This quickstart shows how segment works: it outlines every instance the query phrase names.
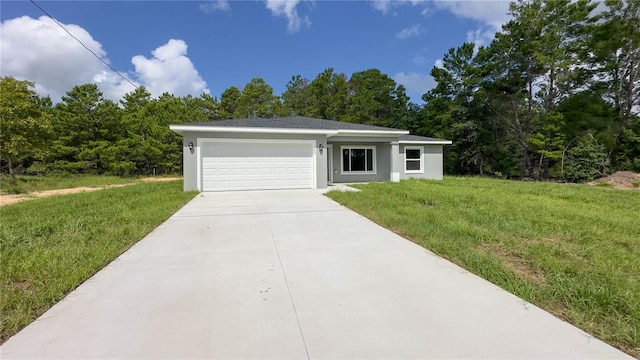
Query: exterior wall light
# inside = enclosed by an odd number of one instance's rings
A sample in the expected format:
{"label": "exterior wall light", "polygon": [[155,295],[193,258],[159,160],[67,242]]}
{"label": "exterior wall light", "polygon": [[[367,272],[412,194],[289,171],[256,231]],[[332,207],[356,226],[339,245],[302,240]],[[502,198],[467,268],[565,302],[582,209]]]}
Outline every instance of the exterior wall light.
{"label": "exterior wall light", "polygon": [[193,142],[189,142],[188,145],[189,150],[191,153],[192,155],[194,152],[194,146]]}
{"label": "exterior wall light", "polygon": [[323,153],[324,146],[323,144],[319,144],[318,149],[321,156]]}

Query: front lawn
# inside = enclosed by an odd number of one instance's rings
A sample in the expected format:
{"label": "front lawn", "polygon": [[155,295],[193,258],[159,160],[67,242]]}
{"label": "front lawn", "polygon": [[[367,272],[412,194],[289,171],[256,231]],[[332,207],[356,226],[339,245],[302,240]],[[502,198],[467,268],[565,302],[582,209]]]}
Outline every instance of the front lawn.
{"label": "front lawn", "polygon": [[380,224],[513,293],[543,308],[636,357],[640,357],[640,241],[640,192],[632,190],[619,190],[578,185],[507,181],[481,178],[459,178],[447,177],[442,181],[403,181],[399,183],[375,183],[357,186],[362,192],[330,192],[328,196]]}
{"label": "front lawn", "polygon": [[36,199],[12,205],[0,207],[0,313],[1,317],[0,342],[4,341],[31,322],[84,281],[129,248],[164,221],[172,214],[194,197],[196,193],[183,193],[181,181],[143,183],[125,187],[106,189],[100,191]]}

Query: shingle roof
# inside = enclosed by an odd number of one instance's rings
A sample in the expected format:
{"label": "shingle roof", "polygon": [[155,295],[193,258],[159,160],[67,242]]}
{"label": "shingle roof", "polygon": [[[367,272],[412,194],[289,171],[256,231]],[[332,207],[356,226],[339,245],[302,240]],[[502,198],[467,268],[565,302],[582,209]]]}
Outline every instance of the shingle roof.
{"label": "shingle roof", "polygon": [[411,135],[405,135],[407,130],[345,122],[334,121],[300,116],[291,116],[289,117],[267,118],[247,118],[239,119],[219,120],[197,123],[188,123],[177,125],[171,125],[171,127],[182,128],[180,131],[184,130],[189,127],[196,127],[200,128],[204,127],[257,128],[286,129],[305,130],[358,131],[384,131],[399,135],[399,140],[409,143],[414,142],[418,143],[423,142],[450,143],[450,141],[441,139]]}
{"label": "shingle roof", "polygon": [[226,120],[217,120],[208,122],[196,123],[189,123],[181,124],[181,126],[200,126],[223,127],[271,128],[292,129],[340,130],[353,130],[404,131],[400,129],[352,123],[328,120],[299,116],[291,116],[289,117],[267,118],[250,118]]}
{"label": "shingle roof", "polygon": [[449,140],[435,138],[418,136],[414,135],[401,135],[399,138],[400,141],[405,141],[410,142],[408,141],[425,142],[448,142]]}

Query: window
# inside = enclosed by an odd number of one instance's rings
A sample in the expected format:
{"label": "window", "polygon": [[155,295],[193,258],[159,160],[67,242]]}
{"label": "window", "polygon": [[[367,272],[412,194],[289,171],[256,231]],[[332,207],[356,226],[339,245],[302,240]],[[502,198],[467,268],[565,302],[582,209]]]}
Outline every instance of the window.
{"label": "window", "polygon": [[347,174],[351,173],[356,174],[368,173],[375,174],[375,147],[341,147],[342,155],[342,173]]}
{"label": "window", "polygon": [[405,173],[423,173],[422,162],[422,147],[413,147],[405,146]]}

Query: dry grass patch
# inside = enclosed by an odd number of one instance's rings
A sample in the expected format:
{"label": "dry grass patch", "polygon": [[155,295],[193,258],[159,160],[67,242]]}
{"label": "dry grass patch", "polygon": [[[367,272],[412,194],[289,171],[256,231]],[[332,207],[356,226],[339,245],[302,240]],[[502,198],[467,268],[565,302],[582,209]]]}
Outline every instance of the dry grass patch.
{"label": "dry grass patch", "polygon": [[536,269],[532,266],[531,261],[527,259],[524,256],[512,253],[508,251],[496,244],[481,243],[478,247],[479,251],[483,251],[496,256],[503,260],[503,264],[511,271],[520,277],[536,284],[540,284],[544,283],[544,274],[541,269]]}

